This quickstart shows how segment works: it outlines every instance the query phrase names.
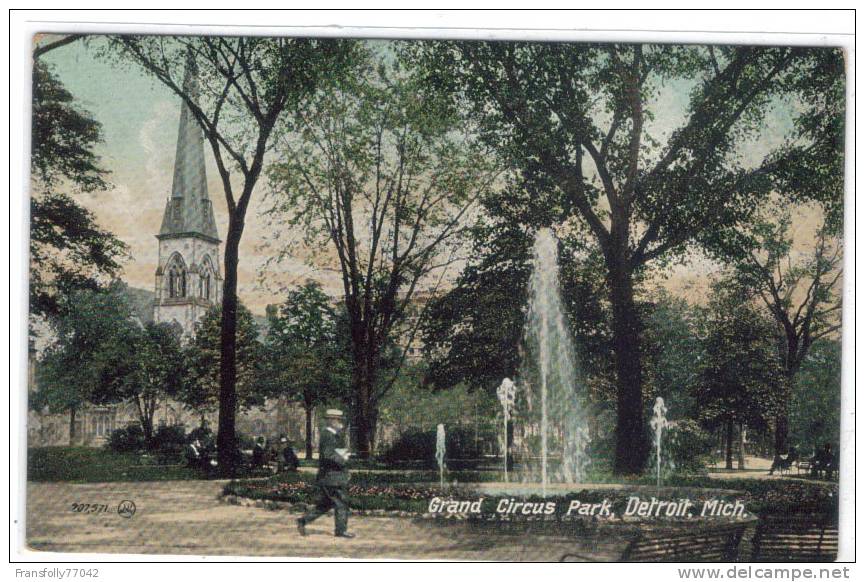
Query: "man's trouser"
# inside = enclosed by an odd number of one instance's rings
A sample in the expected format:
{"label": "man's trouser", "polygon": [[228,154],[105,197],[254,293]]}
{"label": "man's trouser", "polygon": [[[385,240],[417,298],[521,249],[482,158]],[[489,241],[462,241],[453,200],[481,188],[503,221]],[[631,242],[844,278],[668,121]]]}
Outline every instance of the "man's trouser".
{"label": "man's trouser", "polygon": [[316,505],[307,512],[300,520],[305,524],[310,523],[333,508],[335,513],[335,534],[346,533],[349,510],[346,493],[344,487],[319,485],[320,495],[319,499]]}

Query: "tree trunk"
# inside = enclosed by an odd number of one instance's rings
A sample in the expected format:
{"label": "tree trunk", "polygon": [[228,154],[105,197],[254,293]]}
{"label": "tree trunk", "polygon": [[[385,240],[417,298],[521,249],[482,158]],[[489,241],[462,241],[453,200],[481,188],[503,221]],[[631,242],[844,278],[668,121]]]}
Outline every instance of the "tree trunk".
{"label": "tree trunk", "polygon": [[148,407],[147,399],[141,399],[140,397],[136,397],[136,402],[139,413],[139,422],[141,426],[145,441],[145,448],[150,449],[152,445],[153,435],[153,414]]}
{"label": "tree trunk", "polygon": [[745,452],[744,425],[739,424],[738,430],[739,428],[738,457],[738,470],[745,470],[746,466],[745,459]]}
{"label": "tree trunk", "polygon": [[362,339],[360,342],[356,342],[353,355],[354,363],[352,383],[354,406],[352,412],[352,425],[354,437],[355,454],[357,458],[366,459],[370,457],[373,451],[373,434],[375,429],[376,417],[375,403],[373,401],[375,378],[375,370],[373,364],[376,355],[371,353],[372,348]]}
{"label": "tree trunk", "polygon": [[781,393],[779,409],[776,414],[775,421],[774,443],[775,455],[787,455],[789,447],[788,439],[789,427],[789,407],[788,407],[793,377],[793,373],[787,372],[781,386]]}
{"label": "tree trunk", "polygon": [[513,447],[514,435],[514,428],[513,421],[509,420],[506,425],[506,457],[505,461],[509,472],[512,472],[514,468]]}
{"label": "tree trunk", "polygon": [[726,424],[725,447],[725,454],[726,460],[725,467],[728,471],[733,469],[733,420],[728,420]]}
{"label": "tree trunk", "polygon": [[308,460],[313,458],[313,448],[312,437],[313,433],[312,428],[312,418],[313,406],[305,403],[305,458]]}
{"label": "tree trunk", "polygon": [[356,404],[352,412],[352,423],[354,431],[356,455],[358,458],[365,459],[370,457],[371,449],[369,403],[370,387],[363,377],[357,379],[355,384]]}
{"label": "tree trunk", "polygon": [[70,414],[69,435],[69,442],[70,446],[75,445],[74,441],[76,437],[75,424],[77,411],[75,407],[69,409]]}
{"label": "tree trunk", "polygon": [[242,222],[238,223],[233,216],[229,221],[224,261],[225,273],[222,303],[220,345],[220,388],[217,445],[218,462],[222,476],[231,477],[236,475],[237,455],[235,426],[237,401],[236,388],[236,354],[237,296],[237,270],[239,258],[239,244],[243,227]]}
{"label": "tree trunk", "polygon": [[608,282],[613,313],[613,348],[615,357],[617,394],[617,417],[614,471],[618,474],[639,474],[643,470],[649,449],[644,417],[642,391],[642,377],[639,330],[640,324],[634,301],[632,274],[620,267],[610,270]]}
{"label": "tree trunk", "polygon": [[150,448],[152,444],[153,437],[153,433],[152,420],[148,421],[145,417],[141,417],[140,421],[144,435],[145,443],[146,448]]}

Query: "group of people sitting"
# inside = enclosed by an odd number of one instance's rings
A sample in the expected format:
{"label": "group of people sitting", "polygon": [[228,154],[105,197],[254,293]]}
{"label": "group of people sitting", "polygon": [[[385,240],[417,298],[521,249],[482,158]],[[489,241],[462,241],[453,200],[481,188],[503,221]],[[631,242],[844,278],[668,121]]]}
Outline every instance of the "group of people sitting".
{"label": "group of people sitting", "polygon": [[[277,472],[288,471],[297,471],[299,464],[299,460],[289,440],[284,434],[270,447],[266,438],[262,436],[256,438],[252,451],[251,457],[238,450],[239,459],[248,459],[250,469],[258,469],[276,464]],[[216,451],[213,442],[202,443],[200,439],[196,438],[190,442],[186,450],[186,457],[188,466],[201,470],[208,473],[212,471],[217,467]]]}
{"label": "group of people sitting", "polygon": [[281,435],[278,440],[273,446],[269,446],[265,437],[261,436],[257,437],[253,450],[251,463],[253,469],[267,466],[275,462],[277,468],[277,472],[290,471],[297,471],[299,464],[299,460],[295,452],[291,443],[285,435]]}
{"label": "group of people sitting", "polygon": [[776,454],[769,472],[771,476],[777,471],[781,473],[791,470],[793,466],[800,468],[807,466],[810,470],[810,475],[816,478],[832,479],[838,474],[838,460],[837,456],[834,452],[830,443],[826,443],[823,448],[817,451],[811,459],[807,460],[801,460],[799,454],[795,447],[791,446],[787,455]]}

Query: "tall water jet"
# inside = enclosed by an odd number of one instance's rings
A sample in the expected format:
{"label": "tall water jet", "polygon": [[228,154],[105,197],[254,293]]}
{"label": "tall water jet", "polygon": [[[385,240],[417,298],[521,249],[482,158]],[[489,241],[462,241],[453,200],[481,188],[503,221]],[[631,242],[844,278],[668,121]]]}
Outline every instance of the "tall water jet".
{"label": "tall water jet", "polygon": [[443,475],[445,454],[446,452],[446,438],[444,424],[437,424],[436,443],[436,451],[435,456],[439,468],[440,478],[440,487],[444,489],[444,479]]}
{"label": "tall water jet", "polygon": [[667,428],[669,424],[666,416],[667,412],[667,408],[662,397],[657,397],[653,409],[653,416],[650,421],[650,425],[655,434],[654,442],[654,446],[656,454],[657,480],[657,487],[660,488],[661,484],[662,437],[663,431]]}
{"label": "tall water jet", "polygon": [[502,407],[503,426],[502,441],[502,446],[504,462],[504,481],[508,483],[508,458],[510,453],[508,439],[508,425],[513,407],[515,402],[516,390],[516,386],[513,381],[505,377],[497,389],[497,396]]}
{"label": "tall water jet", "polygon": [[550,229],[543,229],[538,232],[534,243],[525,338],[525,352],[517,406],[514,416],[524,429],[520,447],[521,476],[523,481],[540,482],[544,495],[549,482],[579,483],[583,478],[588,461],[586,446],[588,442],[585,413],[585,388],[579,380],[571,329],[567,321],[560,294],[557,240]]}

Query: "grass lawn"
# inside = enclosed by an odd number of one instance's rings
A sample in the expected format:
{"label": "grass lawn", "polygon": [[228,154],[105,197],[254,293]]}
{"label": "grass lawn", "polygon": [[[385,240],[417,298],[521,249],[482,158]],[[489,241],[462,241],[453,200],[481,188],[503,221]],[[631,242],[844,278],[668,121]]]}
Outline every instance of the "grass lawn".
{"label": "grass lawn", "polygon": [[138,453],[117,453],[101,448],[77,447],[42,447],[28,449],[27,468],[28,481],[59,481],[87,483],[92,482],[145,481],[189,480],[203,478],[199,472],[185,466],[145,464],[146,460]]}

